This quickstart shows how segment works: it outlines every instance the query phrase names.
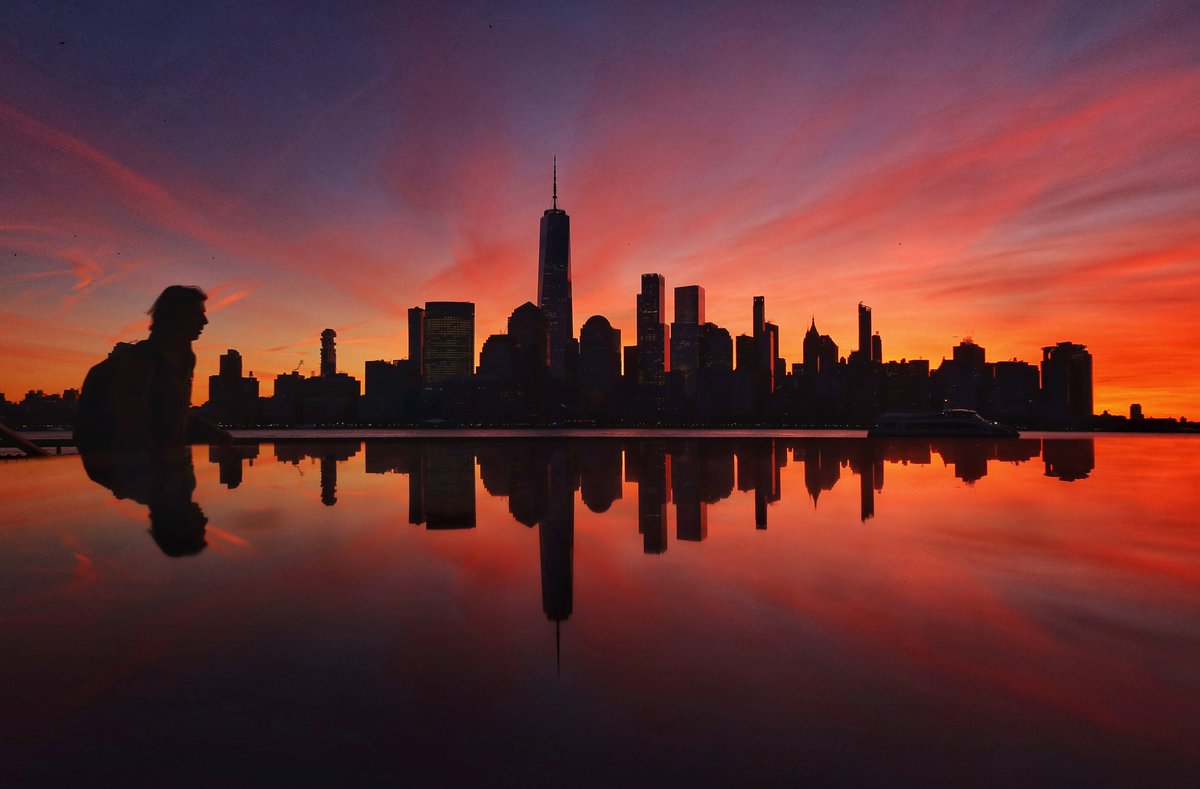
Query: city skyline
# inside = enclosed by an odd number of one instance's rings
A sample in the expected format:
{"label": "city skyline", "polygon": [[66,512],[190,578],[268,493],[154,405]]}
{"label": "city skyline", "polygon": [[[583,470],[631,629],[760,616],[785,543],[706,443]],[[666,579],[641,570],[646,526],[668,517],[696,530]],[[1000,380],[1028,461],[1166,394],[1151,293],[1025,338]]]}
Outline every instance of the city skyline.
{"label": "city skyline", "polygon": [[[798,362],[811,317],[847,354],[857,346],[854,303],[869,304],[886,359],[940,359],[965,336],[987,346],[989,359],[1036,359],[1041,348],[1065,341],[1084,343],[1095,357],[1095,410],[1124,413],[1134,401],[1154,415],[1194,417],[1200,410],[1200,322],[1192,293],[1200,279],[1200,190],[1193,176],[1200,126],[1195,6],[1167,2],[1089,7],[1031,5],[1010,13],[971,5],[953,15],[924,8],[795,9],[715,4],[685,18],[665,9],[512,8],[492,19],[476,10],[287,13],[279,9],[146,13],[15,6],[0,34],[12,80],[0,89],[0,144],[13,153],[0,166],[0,393],[75,388],[117,341],[144,337],[144,311],[167,283],[195,283],[209,291],[213,321],[197,344],[197,382],[217,372],[219,354],[234,347],[258,377],[316,369],[320,330],[336,330],[342,368],[359,375],[367,360],[405,358],[407,308],[430,301],[473,301],[477,352],[520,303],[537,301],[535,216],[546,208],[551,157],[564,169],[560,206],[571,214],[572,337],[592,314],[605,316],[630,345],[637,324],[630,283],[647,271],[661,273],[667,286],[701,284],[708,320],[742,334],[752,296],[767,294],[766,322],[779,327],[779,355]],[[676,319],[667,297],[661,323]]]}

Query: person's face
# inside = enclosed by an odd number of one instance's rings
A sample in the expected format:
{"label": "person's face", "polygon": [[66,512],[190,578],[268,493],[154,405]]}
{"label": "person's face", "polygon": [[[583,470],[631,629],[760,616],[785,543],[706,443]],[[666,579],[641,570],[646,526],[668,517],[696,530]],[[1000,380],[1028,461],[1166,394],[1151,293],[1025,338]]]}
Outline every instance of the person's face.
{"label": "person's face", "polygon": [[179,336],[189,342],[197,340],[208,322],[204,302],[195,301],[180,313],[178,321]]}

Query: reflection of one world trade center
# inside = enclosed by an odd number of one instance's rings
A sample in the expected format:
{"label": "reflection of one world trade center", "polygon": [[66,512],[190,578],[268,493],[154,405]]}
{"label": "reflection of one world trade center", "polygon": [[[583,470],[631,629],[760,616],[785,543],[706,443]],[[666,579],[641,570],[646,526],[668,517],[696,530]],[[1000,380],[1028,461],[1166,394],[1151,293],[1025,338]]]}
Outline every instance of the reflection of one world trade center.
{"label": "reflection of one world trade center", "polygon": [[555,623],[556,666],[560,666],[561,650],[560,632],[561,624],[571,616],[573,605],[573,567],[574,499],[573,478],[568,449],[565,445],[554,447],[549,458],[549,485],[547,505],[539,527],[539,548],[543,610],[548,619]]}

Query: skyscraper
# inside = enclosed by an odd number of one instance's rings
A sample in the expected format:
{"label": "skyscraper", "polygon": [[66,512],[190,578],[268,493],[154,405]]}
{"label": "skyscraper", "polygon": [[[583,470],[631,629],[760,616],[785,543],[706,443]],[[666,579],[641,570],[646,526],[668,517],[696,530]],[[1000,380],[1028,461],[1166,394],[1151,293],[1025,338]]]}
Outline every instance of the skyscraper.
{"label": "skyscraper", "polygon": [[669,337],[664,318],[665,296],[665,278],[658,273],[642,274],[640,292],[637,297],[638,384],[660,386],[665,383],[665,373],[669,366]]}
{"label": "skyscraper", "polygon": [[1042,379],[1042,393],[1046,415],[1052,425],[1073,424],[1093,416],[1093,359],[1086,346],[1069,342],[1061,342],[1053,346],[1044,347],[1041,367]]}
{"label": "skyscraper", "polygon": [[675,287],[675,310],[674,321],[678,323],[701,324],[705,323],[705,292],[703,287],[696,285]]}
{"label": "skyscraper", "polygon": [[621,369],[621,331],[612,327],[606,318],[597,315],[590,318],[582,325],[580,337],[579,372],[580,402],[585,408],[594,410],[602,406],[609,393],[617,386]]}
{"label": "skyscraper", "polygon": [[872,350],[871,308],[860,302],[858,306],[858,332],[859,338],[858,349],[861,361],[866,362],[873,361]]}
{"label": "skyscraper", "polygon": [[332,329],[327,328],[321,334],[320,359],[320,376],[330,376],[335,375],[337,371],[336,358],[336,348],[335,344],[336,332]]}
{"label": "skyscraper", "polygon": [[773,343],[777,340],[777,333],[773,336],[768,329],[769,324],[765,321],[765,296],[754,296],[753,301],[753,337],[755,352],[757,357],[752,376],[756,399],[760,400],[774,391],[774,372],[777,349]]}
{"label": "skyscraper", "polygon": [[475,354],[474,337],[475,304],[468,302],[427,302],[425,308],[424,336],[422,348],[426,371],[425,382],[432,385],[459,378],[469,378],[473,372]]}
{"label": "skyscraper", "polygon": [[690,396],[695,394],[697,379],[697,372],[700,366],[701,348],[701,326],[704,322],[704,288],[694,285],[675,288],[675,320],[671,325],[670,339],[671,347],[670,358],[671,370],[682,374],[685,392]]}
{"label": "skyscraper", "polygon": [[573,336],[572,294],[570,268],[570,220],[566,212],[557,206],[556,158],[554,164],[552,207],[544,212],[540,225],[538,284],[538,305],[545,313],[549,338],[551,376],[561,380],[566,377],[566,347]]}
{"label": "skyscraper", "polygon": [[409,359],[413,366],[418,380],[423,380],[425,374],[424,351],[425,310],[420,307],[413,307],[408,310],[408,347]]}

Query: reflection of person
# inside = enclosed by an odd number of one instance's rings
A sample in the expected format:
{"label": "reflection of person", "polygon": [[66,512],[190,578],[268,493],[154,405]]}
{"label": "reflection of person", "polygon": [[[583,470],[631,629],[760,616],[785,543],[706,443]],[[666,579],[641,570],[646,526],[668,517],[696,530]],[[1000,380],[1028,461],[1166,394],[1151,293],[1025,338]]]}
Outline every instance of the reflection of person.
{"label": "reflection of person", "polygon": [[230,434],[191,413],[191,394],[195,357],[191,346],[208,322],[204,305],[207,295],[197,287],[173,285],[164,290],[150,310],[152,321],[149,338],[135,344],[119,343],[107,359],[91,368],[84,382],[80,398],[75,440],[80,449],[162,449],[191,443],[230,443]]}
{"label": "reflection of person", "polygon": [[85,471],[92,480],[110,490],[117,499],[130,499],[148,507],[151,525],[150,532],[157,545],[168,556],[177,557],[197,554],[206,547],[205,530],[207,519],[199,506],[192,499],[196,485],[191,452],[186,446],[171,449],[147,451],[92,450],[80,449]]}

